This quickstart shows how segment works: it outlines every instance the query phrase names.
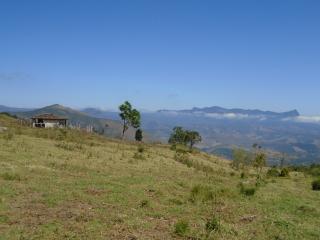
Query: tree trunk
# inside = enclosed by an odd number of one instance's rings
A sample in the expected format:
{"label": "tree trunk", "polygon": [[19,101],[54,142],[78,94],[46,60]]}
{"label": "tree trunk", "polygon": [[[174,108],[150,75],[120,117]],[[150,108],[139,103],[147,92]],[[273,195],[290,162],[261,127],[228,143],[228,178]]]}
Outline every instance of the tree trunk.
{"label": "tree trunk", "polygon": [[126,129],[126,122],[124,119],[123,124],[122,137],[122,141],[124,138],[124,137]]}

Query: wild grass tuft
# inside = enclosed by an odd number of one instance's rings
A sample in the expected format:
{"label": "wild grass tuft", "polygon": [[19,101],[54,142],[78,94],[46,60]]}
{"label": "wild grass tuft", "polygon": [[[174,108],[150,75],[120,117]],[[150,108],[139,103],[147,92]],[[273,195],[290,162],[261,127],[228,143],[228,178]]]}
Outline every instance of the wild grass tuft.
{"label": "wild grass tuft", "polygon": [[174,233],[178,235],[179,236],[183,237],[184,236],[188,233],[189,229],[189,225],[188,221],[184,220],[179,220],[176,224],[175,222],[174,229]]}

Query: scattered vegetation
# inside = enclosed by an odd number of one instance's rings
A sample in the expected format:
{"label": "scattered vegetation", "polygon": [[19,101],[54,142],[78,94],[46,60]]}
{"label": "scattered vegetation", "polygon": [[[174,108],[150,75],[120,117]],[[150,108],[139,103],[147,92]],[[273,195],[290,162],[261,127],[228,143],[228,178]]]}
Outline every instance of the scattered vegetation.
{"label": "scattered vegetation", "polygon": [[[168,145],[138,143],[104,138],[95,134],[69,129],[33,129],[19,124],[17,120],[0,114],[0,125],[13,131],[14,137],[8,141],[3,137],[5,132],[0,133],[0,239],[179,239],[228,239],[232,240],[257,239],[319,239],[320,212],[318,210],[320,195],[311,189],[311,182],[317,178],[317,166],[300,167],[295,171],[292,166],[286,166],[290,172],[290,178],[268,179],[268,167],[256,168],[252,163],[231,167],[231,162],[221,158],[189,150],[189,144],[176,144],[173,152]],[[254,153],[247,152],[252,161]],[[141,156],[145,160],[137,161]]]}

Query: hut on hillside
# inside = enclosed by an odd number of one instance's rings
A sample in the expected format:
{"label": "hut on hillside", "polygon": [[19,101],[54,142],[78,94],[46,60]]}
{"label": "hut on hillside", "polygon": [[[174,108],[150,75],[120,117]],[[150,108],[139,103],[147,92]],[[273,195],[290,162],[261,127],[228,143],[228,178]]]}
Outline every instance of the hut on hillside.
{"label": "hut on hillside", "polygon": [[43,128],[58,127],[62,128],[67,126],[67,121],[68,119],[64,117],[56,116],[53,114],[42,114],[40,115],[34,116],[30,119],[32,119],[32,126],[34,127]]}

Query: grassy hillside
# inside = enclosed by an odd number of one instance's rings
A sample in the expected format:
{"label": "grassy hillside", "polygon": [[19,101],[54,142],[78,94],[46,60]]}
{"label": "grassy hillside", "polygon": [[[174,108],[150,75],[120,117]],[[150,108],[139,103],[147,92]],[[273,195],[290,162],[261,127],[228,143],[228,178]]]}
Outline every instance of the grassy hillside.
{"label": "grassy hillside", "polygon": [[[31,129],[17,124],[15,120],[0,114],[0,126],[9,127],[8,131],[0,133],[0,239],[162,239],[320,239],[320,192],[311,190],[312,177],[296,172],[291,172],[288,178],[263,178],[253,195],[249,187],[257,182],[253,171],[245,178],[240,178],[240,173],[233,170],[228,161],[202,153],[178,154],[163,145],[151,145],[122,142],[76,131],[57,129]],[[240,191],[240,183],[248,188],[244,191]]]}

